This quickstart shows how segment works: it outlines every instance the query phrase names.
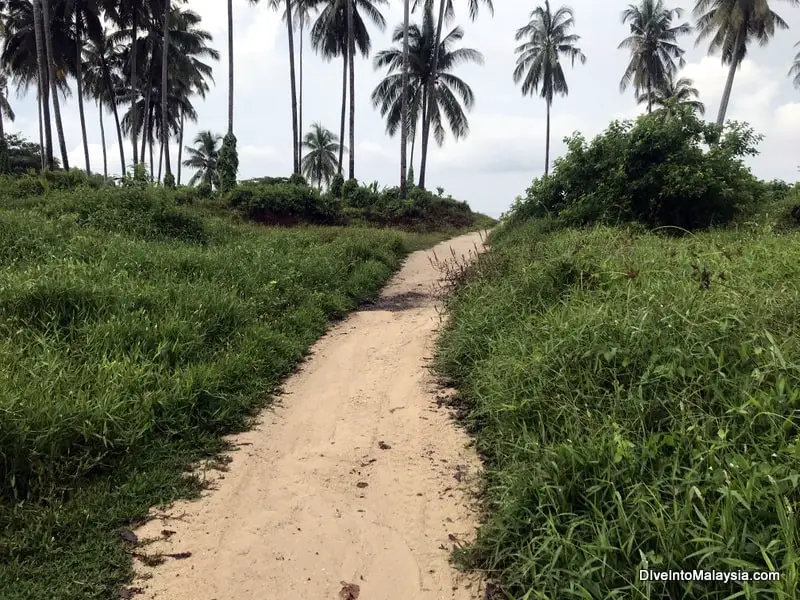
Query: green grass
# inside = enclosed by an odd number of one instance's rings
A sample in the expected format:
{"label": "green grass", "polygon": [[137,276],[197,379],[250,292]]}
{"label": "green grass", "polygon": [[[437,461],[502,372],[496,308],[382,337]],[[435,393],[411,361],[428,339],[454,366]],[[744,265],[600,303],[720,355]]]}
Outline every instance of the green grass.
{"label": "green grass", "polygon": [[[461,389],[461,408],[486,461],[485,517],[475,544],[459,556],[465,565],[486,572],[502,584],[503,597],[528,600],[581,598],[797,599],[800,557],[800,234],[779,235],[752,227],[669,238],[626,227],[552,231],[554,223],[530,222],[505,226],[494,236],[492,248],[463,279],[449,306],[451,317],[436,354],[437,368]],[[642,583],[636,577],[645,564],[654,569],[763,569],[780,571],[780,583]]]}
{"label": "green grass", "polygon": [[82,189],[22,200],[0,199],[0,422],[0,597],[7,600],[119,598],[119,587],[131,578],[131,558],[115,529],[141,520],[150,506],[197,493],[199,483],[182,475],[189,463],[222,450],[221,434],[241,429],[330,323],[377,293],[408,252],[444,239],[444,233],[421,235],[362,228],[323,228],[269,229],[234,223],[201,210],[176,208],[155,190],[96,190]]}

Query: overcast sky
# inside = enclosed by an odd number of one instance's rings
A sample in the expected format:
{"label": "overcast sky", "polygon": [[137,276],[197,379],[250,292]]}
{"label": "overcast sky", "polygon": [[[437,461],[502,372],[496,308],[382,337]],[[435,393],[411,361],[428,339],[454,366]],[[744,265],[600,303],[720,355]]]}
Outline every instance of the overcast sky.
{"label": "overcast sky", "polygon": [[[494,18],[484,9],[475,24],[468,20],[465,0],[456,0],[457,23],[465,30],[463,46],[477,49],[485,55],[485,65],[461,65],[456,73],[472,86],[477,101],[470,115],[470,136],[456,143],[450,136],[440,149],[431,141],[427,181],[430,189],[440,186],[457,198],[467,200],[473,208],[498,217],[544,168],[545,104],[540,98],[523,97],[513,82],[515,30],[526,23],[537,2],[525,0],[496,0]],[[235,0],[235,131],[239,140],[240,178],[286,175],[291,171],[291,112],[286,28],[266,5],[250,6],[247,0]],[[772,7],[790,23],[791,30],[779,32],[767,48],[754,46],[736,77],[728,118],[748,121],[765,136],[760,155],[749,162],[759,177],[796,180],[800,163],[800,90],[794,89],[787,74],[800,37],[800,10],[774,0]],[[552,121],[552,156],[563,153],[562,138],[576,130],[590,136],[600,133],[611,119],[632,117],[639,113],[631,92],[621,95],[618,83],[629,56],[617,47],[628,31],[619,19],[627,1],[572,0],[581,47],[588,59],[586,64],[567,69],[570,97],[555,99]],[[370,94],[383,75],[373,70],[371,60],[356,59],[356,177],[363,182],[379,181],[381,185],[394,185],[399,177],[399,137],[389,138],[379,114],[371,105]],[[204,101],[196,100],[199,123],[186,125],[186,145],[201,128],[224,134],[227,117],[227,81],[226,4],[223,0],[190,0],[188,5],[202,16],[204,27],[211,32],[222,59],[215,69],[216,86]],[[312,53],[306,39],[304,70],[304,130],[315,120],[338,133],[341,97],[341,61],[326,63]],[[706,117],[714,120],[726,74],[717,56],[707,56],[705,44],[695,48],[695,34],[683,38],[687,62],[683,75],[693,79],[707,108]],[[61,105],[71,165],[84,167],[76,100],[72,98]],[[35,97],[11,97],[18,119],[7,128],[38,141]],[[389,47],[391,32],[402,19],[402,0],[393,0],[382,10],[388,24],[386,31],[372,30],[373,52]],[[102,172],[102,151],[96,104],[86,103],[92,170]],[[111,115],[105,118],[110,173],[119,173],[119,157]],[[691,0],[667,2],[686,9],[685,19],[691,20]],[[172,143],[173,158],[178,144]]]}

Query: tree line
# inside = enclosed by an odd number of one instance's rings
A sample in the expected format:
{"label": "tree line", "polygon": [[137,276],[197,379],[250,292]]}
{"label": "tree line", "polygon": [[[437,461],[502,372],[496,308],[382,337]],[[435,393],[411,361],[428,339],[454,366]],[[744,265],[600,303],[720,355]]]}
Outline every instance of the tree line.
{"label": "tree line", "polygon": [[[42,169],[56,168],[53,127],[63,168],[70,168],[60,104],[71,96],[75,84],[86,172],[91,172],[86,126],[85,99],[94,100],[100,117],[104,175],[108,171],[103,116],[107,110],[113,114],[122,172],[127,173],[126,141],[131,143],[133,168],[149,162],[152,178],[158,153],[158,181],[174,184],[168,140],[178,139],[177,182],[182,164],[203,171],[193,178],[226,190],[235,184],[238,159],[234,129],[234,36],[233,1],[227,0],[228,84],[228,127],[224,137],[201,131],[187,159],[182,160],[184,123],[197,121],[196,100],[202,100],[214,82],[212,62],[220,57],[198,15],[186,7],[186,0],[0,0],[3,44],[0,59],[0,145],[5,145],[2,118],[14,119],[8,96],[9,84],[21,91],[34,90],[38,105]],[[322,186],[336,174],[343,175],[345,151],[348,178],[355,179],[355,57],[368,58],[372,51],[370,29],[385,30],[386,21],[381,11],[390,0],[250,0],[250,5],[265,4],[268,9],[280,11],[288,41],[288,82],[290,91],[293,170]],[[403,194],[409,180],[414,181],[413,167],[418,138],[420,147],[418,185],[425,187],[430,135],[441,146],[448,130],[456,140],[469,134],[468,111],[475,105],[471,87],[453,71],[464,62],[483,63],[483,56],[476,49],[461,47],[464,29],[451,26],[457,11],[465,9],[471,21],[477,19],[482,8],[494,14],[493,0],[403,0],[404,19],[393,31],[391,47],[374,54],[373,68],[386,70],[386,76],[371,93],[371,101],[384,118],[389,136],[400,134],[400,183]],[[664,0],[641,0],[621,13],[631,33],[618,45],[632,56],[619,83],[623,92],[632,86],[638,102],[667,114],[676,103],[688,103],[700,112],[705,111],[691,80],[676,75],[686,62],[678,38],[697,30],[697,43],[708,39],[710,54],[719,52],[729,71],[716,122],[723,124],[736,72],[753,43],[765,44],[787,23],[763,0],[698,0],[694,9],[695,25],[681,21],[682,10],[665,6]],[[555,96],[569,94],[563,63],[587,62],[575,30],[574,12],[568,5],[553,9],[547,0],[532,11],[529,22],[516,30],[516,64],[512,75],[524,95],[539,95],[546,101],[546,174],[549,169],[551,107]],[[304,135],[303,76],[304,42],[307,36],[313,51],[328,61],[341,60],[342,80],[339,136],[315,122]],[[800,88],[800,52],[788,72]],[[418,24],[410,22],[412,13],[422,13]],[[783,0],[796,7],[800,0]]]}
{"label": "tree line", "polygon": [[[720,53],[723,65],[728,65],[728,73],[716,120],[717,125],[723,125],[731,96],[735,75],[753,44],[767,45],[779,29],[789,29],[787,22],[771,8],[768,0],[697,0],[693,12],[695,26],[687,22],[678,23],[684,12],[678,8],[668,8],[662,0],[640,0],[639,4],[630,4],[621,14],[622,23],[629,25],[630,33],[617,48],[630,50],[630,60],[620,81],[621,92],[632,86],[638,103],[647,105],[647,112],[652,112],[654,106],[668,116],[675,105],[686,104],[704,114],[704,105],[697,100],[699,95],[690,79],[677,77],[679,70],[685,65],[684,50],[678,43],[679,36],[697,32],[696,45],[709,40],[708,54]],[[575,25],[574,11],[565,5],[553,11],[548,0],[534,9],[530,16],[530,21],[516,32],[516,39],[524,41],[516,48],[517,60],[513,77],[524,95],[539,95],[546,101],[546,129],[545,174],[549,173],[550,119],[551,106],[556,95],[566,96],[569,91],[563,67],[563,60],[586,62],[586,57],[577,46],[580,36],[572,32]],[[800,52],[794,58],[789,73],[796,87],[800,88]],[[800,0],[783,0],[793,6],[800,6]]]}

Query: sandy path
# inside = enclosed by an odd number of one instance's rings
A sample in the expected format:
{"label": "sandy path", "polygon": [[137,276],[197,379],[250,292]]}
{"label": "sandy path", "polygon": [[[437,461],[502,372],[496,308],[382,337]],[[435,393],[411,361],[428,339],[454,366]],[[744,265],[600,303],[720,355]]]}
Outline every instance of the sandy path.
{"label": "sandy path", "polygon": [[[402,600],[477,599],[478,584],[457,573],[447,562],[454,539],[466,539],[474,533],[475,519],[468,488],[479,465],[465,435],[436,402],[438,391],[426,368],[439,319],[432,290],[439,274],[429,263],[429,251],[414,252],[384,291],[380,303],[357,312],[331,329],[313,348],[311,356],[285,384],[279,407],[266,411],[257,427],[232,439],[238,446],[226,472],[217,475],[212,490],[197,501],[177,503],[163,517],[150,521],[136,532],[140,538],[162,538],[142,550],[148,554],[190,552],[188,559],[169,558],[153,570],[136,561],[144,593],[134,598],[166,600],[336,600]],[[479,235],[470,233],[436,246],[438,258],[449,257],[451,247],[459,256],[481,244]],[[343,582],[358,585],[359,595],[343,592]],[[176,532],[164,538],[162,529]]]}

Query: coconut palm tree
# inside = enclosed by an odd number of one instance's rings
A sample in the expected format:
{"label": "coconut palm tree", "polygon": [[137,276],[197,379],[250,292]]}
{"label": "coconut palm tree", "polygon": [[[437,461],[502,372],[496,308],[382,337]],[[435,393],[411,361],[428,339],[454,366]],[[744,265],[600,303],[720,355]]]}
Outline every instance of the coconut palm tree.
{"label": "coconut palm tree", "polygon": [[97,100],[100,111],[100,122],[102,127],[103,106],[110,107],[114,118],[117,134],[120,157],[121,173],[125,173],[126,167],[123,137],[118,108],[118,95],[123,92],[124,82],[122,76],[122,68],[119,48],[109,41],[107,32],[104,28],[98,37],[89,41],[83,51],[82,79],[86,93]]}
{"label": "coconut palm tree", "polygon": [[197,170],[189,180],[189,185],[206,184],[216,188],[219,183],[217,171],[217,164],[219,152],[219,145],[223,137],[206,130],[198,133],[194,141],[195,147],[185,146],[188,157],[182,164]]}
{"label": "coconut palm tree", "polygon": [[698,100],[699,96],[698,90],[693,87],[693,80],[686,78],[675,79],[671,77],[659,86],[638,96],[637,103],[642,104],[647,103],[649,108],[658,107],[657,112],[661,112],[668,117],[672,115],[676,106],[688,106],[702,115],[706,112],[704,104]]}
{"label": "coconut palm tree", "polygon": [[[234,55],[233,32],[233,7],[232,0],[227,0],[227,23],[228,45],[228,124],[227,133],[233,136],[233,121],[234,99]],[[180,173],[180,157],[178,168]],[[182,145],[183,144],[179,144],[179,152]]]}
{"label": "coconut palm tree", "polygon": [[5,133],[3,118],[8,118],[12,123],[15,119],[15,114],[8,100],[8,75],[4,72],[0,70],[0,148],[3,152],[2,156],[3,160],[0,164],[0,173],[7,173],[10,168],[8,161],[8,146]]}
{"label": "coconut palm tree", "polygon": [[[284,17],[287,27],[290,69],[290,87],[292,110],[292,141],[293,163],[293,173],[300,173],[300,144],[298,128],[298,116],[296,74],[295,67],[294,32],[293,20],[292,0],[265,0],[269,8],[273,10],[277,10],[284,9]],[[259,4],[261,0],[250,0],[250,4]]]}
{"label": "coconut palm tree", "polygon": [[53,13],[51,6],[50,0],[41,0],[41,7],[45,46],[49,69],[50,85],[52,96],[53,109],[62,161],[65,170],[69,170],[69,165],[65,139],[58,95],[58,87],[56,83],[56,67],[53,38],[51,24]]}
{"label": "coconut palm tree", "polygon": [[402,70],[401,123],[401,145],[400,168],[400,195],[401,199],[405,199],[407,194],[407,144],[409,128],[409,97],[408,93],[409,73],[409,36],[410,4],[409,0],[403,0],[404,8],[403,33],[403,55]]}
{"label": "coconut palm tree", "polygon": [[337,156],[340,147],[339,138],[318,122],[311,124],[311,130],[306,134],[301,146],[308,151],[302,159],[302,174],[310,181],[315,182],[321,190],[323,183],[328,186],[331,180],[337,172],[339,166]]}
{"label": "coconut palm tree", "polygon": [[584,64],[587,58],[580,49],[575,46],[579,39],[579,35],[569,33],[575,23],[572,9],[568,7],[561,7],[554,12],[550,8],[549,0],[545,0],[544,6],[539,6],[531,13],[529,23],[516,31],[516,41],[526,40],[514,50],[518,56],[513,76],[515,83],[522,82],[522,95],[532,95],[538,91],[546,103],[546,128],[545,175],[549,174],[550,126],[551,106],[556,93],[564,96],[568,95],[568,86],[561,62],[561,57],[569,58],[573,67],[577,59]]}
{"label": "coconut palm tree", "polygon": [[[792,66],[789,72],[789,76],[793,78],[793,82],[796,87],[800,88],[800,51],[794,58]],[[796,47],[800,47],[800,41],[794,46]]]}
{"label": "coconut palm tree", "polygon": [[315,0],[293,0],[294,11],[293,18],[293,23],[298,27],[298,35],[299,40],[298,47],[298,131],[303,132],[303,84],[304,80],[303,75],[304,58],[303,54],[304,44],[305,30],[310,23]]}
{"label": "coconut palm tree", "polygon": [[[694,9],[699,33],[697,44],[710,37],[709,53],[721,52],[722,64],[730,66],[716,121],[718,125],[723,125],[730,98],[735,74],[747,54],[749,43],[754,40],[763,46],[767,44],[777,29],[788,29],[788,24],[770,8],[768,0],[698,0]],[[793,6],[800,6],[800,0],[785,0]]]}
{"label": "coconut palm tree", "polygon": [[[435,140],[439,146],[444,142],[447,125],[456,140],[465,137],[469,131],[469,123],[465,111],[471,109],[474,104],[474,95],[468,84],[452,73],[453,67],[466,62],[483,63],[483,54],[471,48],[453,48],[463,37],[463,30],[459,27],[454,28],[441,40],[438,53],[432,51],[435,38],[435,26],[432,11],[429,7],[424,12],[422,25],[411,24],[408,29],[409,58],[408,87],[404,91],[403,82],[403,47],[392,47],[375,55],[374,64],[375,69],[387,68],[387,75],[374,90],[371,97],[374,106],[379,107],[381,114],[387,121],[386,132],[393,136],[402,125],[402,98],[405,91],[409,98],[409,128],[414,131],[414,123],[425,114],[430,115]],[[394,30],[393,42],[402,43],[406,29],[402,24]],[[437,73],[430,74],[436,53]],[[424,182],[424,172],[421,165],[420,180]]]}
{"label": "coconut palm tree", "polygon": [[[435,37],[432,48],[438,48],[442,39],[443,27],[445,20],[452,21],[455,17],[455,9],[453,0],[440,0]],[[429,134],[432,115],[426,112],[423,117],[422,138],[421,173],[419,187],[425,187],[425,175],[427,160],[427,151]],[[468,9],[470,20],[475,21],[479,13],[480,4],[485,4],[493,17],[494,13],[493,0],[468,0]],[[434,4],[433,0],[414,0],[414,10],[422,3],[425,10],[432,9]],[[434,73],[438,71],[437,58],[434,53],[431,72]]]}
{"label": "coconut palm tree", "polygon": [[[354,90],[354,74],[350,66],[350,38],[347,31],[352,31],[353,36],[354,54],[356,49],[366,58],[369,54],[371,43],[369,34],[363,17],[369,19],[381,32],[386,28],[386,22],[378,7],[388,5],[389,0],[315,0],[312,5],[319,8],[319,13],[311,29],[312,47],[326,60],[341,56],[343,60],[342,101],[340,132],[340,139],[344,140],[348,90],[348,69],[350,73],[350,89]],[[348,28],[347,9],[348,5],[352,5],[352,27]],[[350,116],[350,126],[353,131],[355,117],[354,106],[351,105]],[[340,171],[343,166],[343,145],[339,155]],[[350,162],[354,167],[354,152],[351,144],[350,153]]]}
{"label": "coconut palm tree", "polygon": [[[639,5],[630,5],[622,14],[622,24],[629,23],[631,35],[619,44],[618,49],[628,49],[632,56],[620,82],[620,91],[624,92],[632,83],[637,97],[643,95],[648,99],[653,97],[653,90],[662,86],[685,64],[684,51],[677,43],[677,36],[691,32],[691,28],[688,21],[673,27],[673,19],[681,18],[682,12],[679,8],[671,9],[665,8],[663,0],[641,0]],[[652,105],[648,102],[648,112],[652,111]]]}
{"label": "coconut palm tree", "polygon": [[164,0],[164,6],[162,32],[161,57],[161,138],[162,150],[164,158],[165,174],[164,183],[168,185],[173,176],[171,170],[169,146],[169,141],[170,137],[168,124],[170,120],[168,110],[168,98],[169,82],[168,63],[170,55],[170,41],[169,37],[170,29],[170,20],[171,4],[170,0]]}

